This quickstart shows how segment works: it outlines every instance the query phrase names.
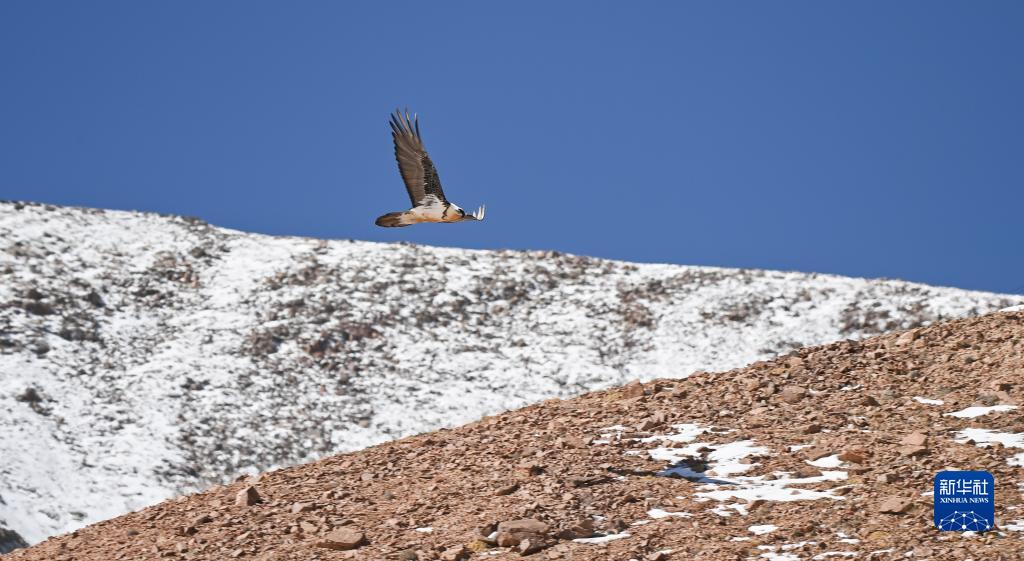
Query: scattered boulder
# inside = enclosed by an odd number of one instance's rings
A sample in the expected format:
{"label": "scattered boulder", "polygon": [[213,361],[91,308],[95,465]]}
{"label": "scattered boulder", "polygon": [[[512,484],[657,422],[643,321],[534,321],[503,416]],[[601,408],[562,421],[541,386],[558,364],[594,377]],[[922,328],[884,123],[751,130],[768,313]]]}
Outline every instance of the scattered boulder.
{"label": "scattered boulder", "polygon": [[594,520],[590,518],[585,518],[570,524],[559,533],[558,537],[567,540],[584,538],[588,538],[593,536],[595,532]]}
{"label": "scattered boulder", "polygon": [[628,399],[642,397],[644,394],[644,386],[637,379],[624,386],[621,390],[622,397]]}
{"label": "scattered boulder", "polygon": [[795,475],[800,478],[809,478],[821,476],[822,472],[818,469],[813,466],[806,465],[801,467],[796,470]]}
{"label": "scattered boulder", "polygon": [[877,475],[876,479],[877,482],[885,484],[890,484],[897,481],[898,477],[892,473],[885,473]]}
{"label": "scattered boulder", "polygon": [[801,431],[802,434],[816,434],[821,432],[822,428],[821,424],[815,423],[810,423],[802,428]]}
{"label": "scattered boulder", "polygon": [[911,457],[915,457],[924,455],[928,453],[928,448],[925,446],[916,446],[910,445],[908,446],[903,446],[898,450],[902,456]]}
{"label": "scattered boulder", "polygon": [[911,446],[922,446],[926,445],[928,437],[924,434],[919,432],[915,432],[908,435],[902,439],[901,444]]}
{"label": "scattered boulder", "polygon": [[238,492],[235,497],[235,504],[239,506],[252,506],[262,501],[261,497],[255,487],[251,486],[247,486]]}
{"label": "scattered boulder", "polygon": [[903,514],[909,511],[913,505],[912,501],[904,497],[895,496],[887,498],[878,508],[879,513],[892,514]]}
{"label": "scattered boulder", "polygon": [[510,521],[502,522],[498,525],[496,541],[498,546],[503,547],[517,547],[522,540],[530,538],[542,538],[547,536],[549,532],[549,525],[539,520],[533,519],[519,519]]}
{"label": "scattered boulder", "polygon": [[530,536],[520,541],[517,548],[521,556],[522,555],[529,555],[537,552],[549,547],[555,543],[546,537],[536,536]]}
{"label": "scattered boulder", "polygon": [[780,393],[781,399],[787,403],[794,404],[799,402],[804,399],[807,394],[807,390],[805,388],[798,386],[791,385],[783,388],[782,392]]}
{"label": "scattered boulder", "polygon": [[805,450],[804,455],[808,460],[813,461],[823,458],[832,454],[833,453],[828,450],[821,448],[812,447]]}
{"label": "scattered boulder", "polygon": [[441,561],[464,561],[470,558],[473,552],[464,545],[458,545],[446,549],[441,555]]}
{"label": "scattered boulder", "polygon": [[867,455],[866,451],[860,448],[851,448],[842,451],[838,456],[838,459],[845,462],[849,462],[859,464],[865,464],[867,460]]}
{"label": "scattered boulder", "polygon": [[15,396],[15,400],[24,403],[40,403],[44,400],[37,389],[33,387],[27,387],[22,393]]}
{"label": "scattered boulder", "polygon": [[341,551],[355,549],[365,544],[365,537],[363,533],[351,528],[342,527],[332,530],[315,542],[315,546],[317,547]]}
{"label": "scattered boulder", "polygon": [[409,548],[411,549],[400,550],[396,555],[396,561],[419,561],[419,555],[416,550]]}
{"label": "scattered boulder", "polygon": [[500,486],[495,492],[495,496],[506,496],[511,494],[515,492],[519,487],[519,483],[511,483],[511,484]]}
{"label": "scattered boulder", "polygon": [[297,502],[292,504],[291,511],[294,514],[312,511],[315,506],[313,503],[305,502]]}
{"label": "scattered boulder", "polygon": [[909,346],[917,339],[918,335],[915,330],[911,330],[904,333],[895,339],[895,345],[900,347]]}

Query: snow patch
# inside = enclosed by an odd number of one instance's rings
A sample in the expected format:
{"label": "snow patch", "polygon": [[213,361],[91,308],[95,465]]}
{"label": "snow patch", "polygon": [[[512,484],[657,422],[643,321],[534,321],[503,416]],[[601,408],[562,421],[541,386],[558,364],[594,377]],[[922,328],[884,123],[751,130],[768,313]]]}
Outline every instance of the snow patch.
{"label": "snow patch", "polygon": [[[660,472],[660,476],[685,478],[701,485],[695,495],[696,500],[714,500],[722,503],[711,510],[716,514],[724,517],[731,516],[730,508],[746,516],[746,507],[740,501],[748,503],[755,500],[782,501],[814,500],[824,498],[843,500],[842,496],[834,495],[830,489],[822,491],[798,487],[828,481],[838,481],[847,479],[847,471],[823,470],[820,476],[795,478],[784,472],[774,474],[776,478],[768,480],[763,476],[742,476],[758,463],[745,463],[752,456],[766,455],[770,453],[767,447],[755,445],[751,439],[715,444],[696,441],[697,437],[713,430],[709,427],[702,427],[692,424],[674,425],[681,432],[674,434],[657,435],[637,440],[641,442],[658,442],[668,440],[687,443],[684,447],[659,447],[646,451],[652,459],[666,462],[670,466]],[[836,467],[838,461],[837,457],[823,461],[823,467]],[[625,454],[637,452],[632,449]],[[704,464],[707,469],[699,471]],[[698,450],[705,450],[703,455]]]}
{"label": "snow patch", "polygon": [[838,468],[842,463],[837,454],[821,457],[820,459],[805,462],[811,465],[820,468]]}
{"label": "snow patch", "polygon": [[692,517],[692,514],[685,512],[671,512],[656,508],[649,510],[647,514],[653,519],[659,519],[669,517],[682,517],[687,518]]}
{"label": "snow patch", "polygon": [[973,418],[995,412],[1003,412],[1017,409],[1018,406],[1002,404],[1003,405],[985,406],[972,406],[956,412],[944,414],[946,416],[950,416],[960,418]]}
{"label": "snow patch", "polygon": [[613,534],[588,538],[578,538],[573,540],[574,543],[595,544],[605,543],[620,539],[628,538],[631,534],[624,532],[623,533]]}
{"label": "snow patch", "polygon": [[748,527],[748,531],[749,531],[755,535],[762,535],[770,533],[778,529],[778,527],[772,524],[764,524],[762,525],[752,525]]}
{"label": "snow patch", "polygon": [[[961,443],[972,441],[979,447],[985,447],[993,443],[998,443],[1008,448],[1024,448],[1024,433],[1005,433],[989,429],[975,428],[968,428],[958,432],[954,440]],[[1020,453],[1012,457],[1008,460],[1008,464],[1012,466],[1024,466],[1024,453]]]}

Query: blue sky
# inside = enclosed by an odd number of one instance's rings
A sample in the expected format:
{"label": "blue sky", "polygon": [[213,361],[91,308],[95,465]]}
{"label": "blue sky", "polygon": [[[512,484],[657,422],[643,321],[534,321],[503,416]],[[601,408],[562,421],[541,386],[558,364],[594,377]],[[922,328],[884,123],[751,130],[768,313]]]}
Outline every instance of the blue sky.
{"label": "blue sky", "polygon": [[[283,2],[40,2],[10,0],[0,3],[0,198],[186,214],[223,226],[267,233],[487,248],[546,249],[637,261],[814,271],[1024,293],[1024,3],[1018,2]],[[393,158],[387,115],[397,105],[419,112],[425,141],[450,199],[468,209],[487,203],[487,222],[381,230],[372,219],[408,204]]]}

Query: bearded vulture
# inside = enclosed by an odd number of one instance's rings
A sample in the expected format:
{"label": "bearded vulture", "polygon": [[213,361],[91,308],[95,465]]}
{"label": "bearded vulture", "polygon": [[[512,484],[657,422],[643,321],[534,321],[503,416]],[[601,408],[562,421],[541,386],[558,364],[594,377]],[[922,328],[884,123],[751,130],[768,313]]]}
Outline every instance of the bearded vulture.
{"label": "bearded vulture", "polygon": [[382,227],[401,227],[424,222],[436,222],[445,223],[484,220],[485,209],[482,205],[474,214],[468,214],[461,208],[451,203],[445,198],[437,172],[422,143],[417,116],[410,118],[407,111],[403,113],[397,110],[391,117],[390,123],[399,170],[413,206],[409,211],[388,213],[377,218],[375,224]]}

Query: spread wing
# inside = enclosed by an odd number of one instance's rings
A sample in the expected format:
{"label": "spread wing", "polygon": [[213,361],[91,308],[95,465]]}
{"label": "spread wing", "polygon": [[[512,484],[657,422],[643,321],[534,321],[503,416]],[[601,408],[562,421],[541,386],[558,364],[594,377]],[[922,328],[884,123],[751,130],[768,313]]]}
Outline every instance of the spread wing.
{"label": "spread wing", "polygon": [[410,120],[409,114],[397,111],[392,115],[390,123],[395,147],[395,153],[401,175],[405,184],[413,206],[423,204],[425,198],[430,195],[434,195],[442,203],[446,202],[437,172],[424,147],[420,135],[417,115]]}

